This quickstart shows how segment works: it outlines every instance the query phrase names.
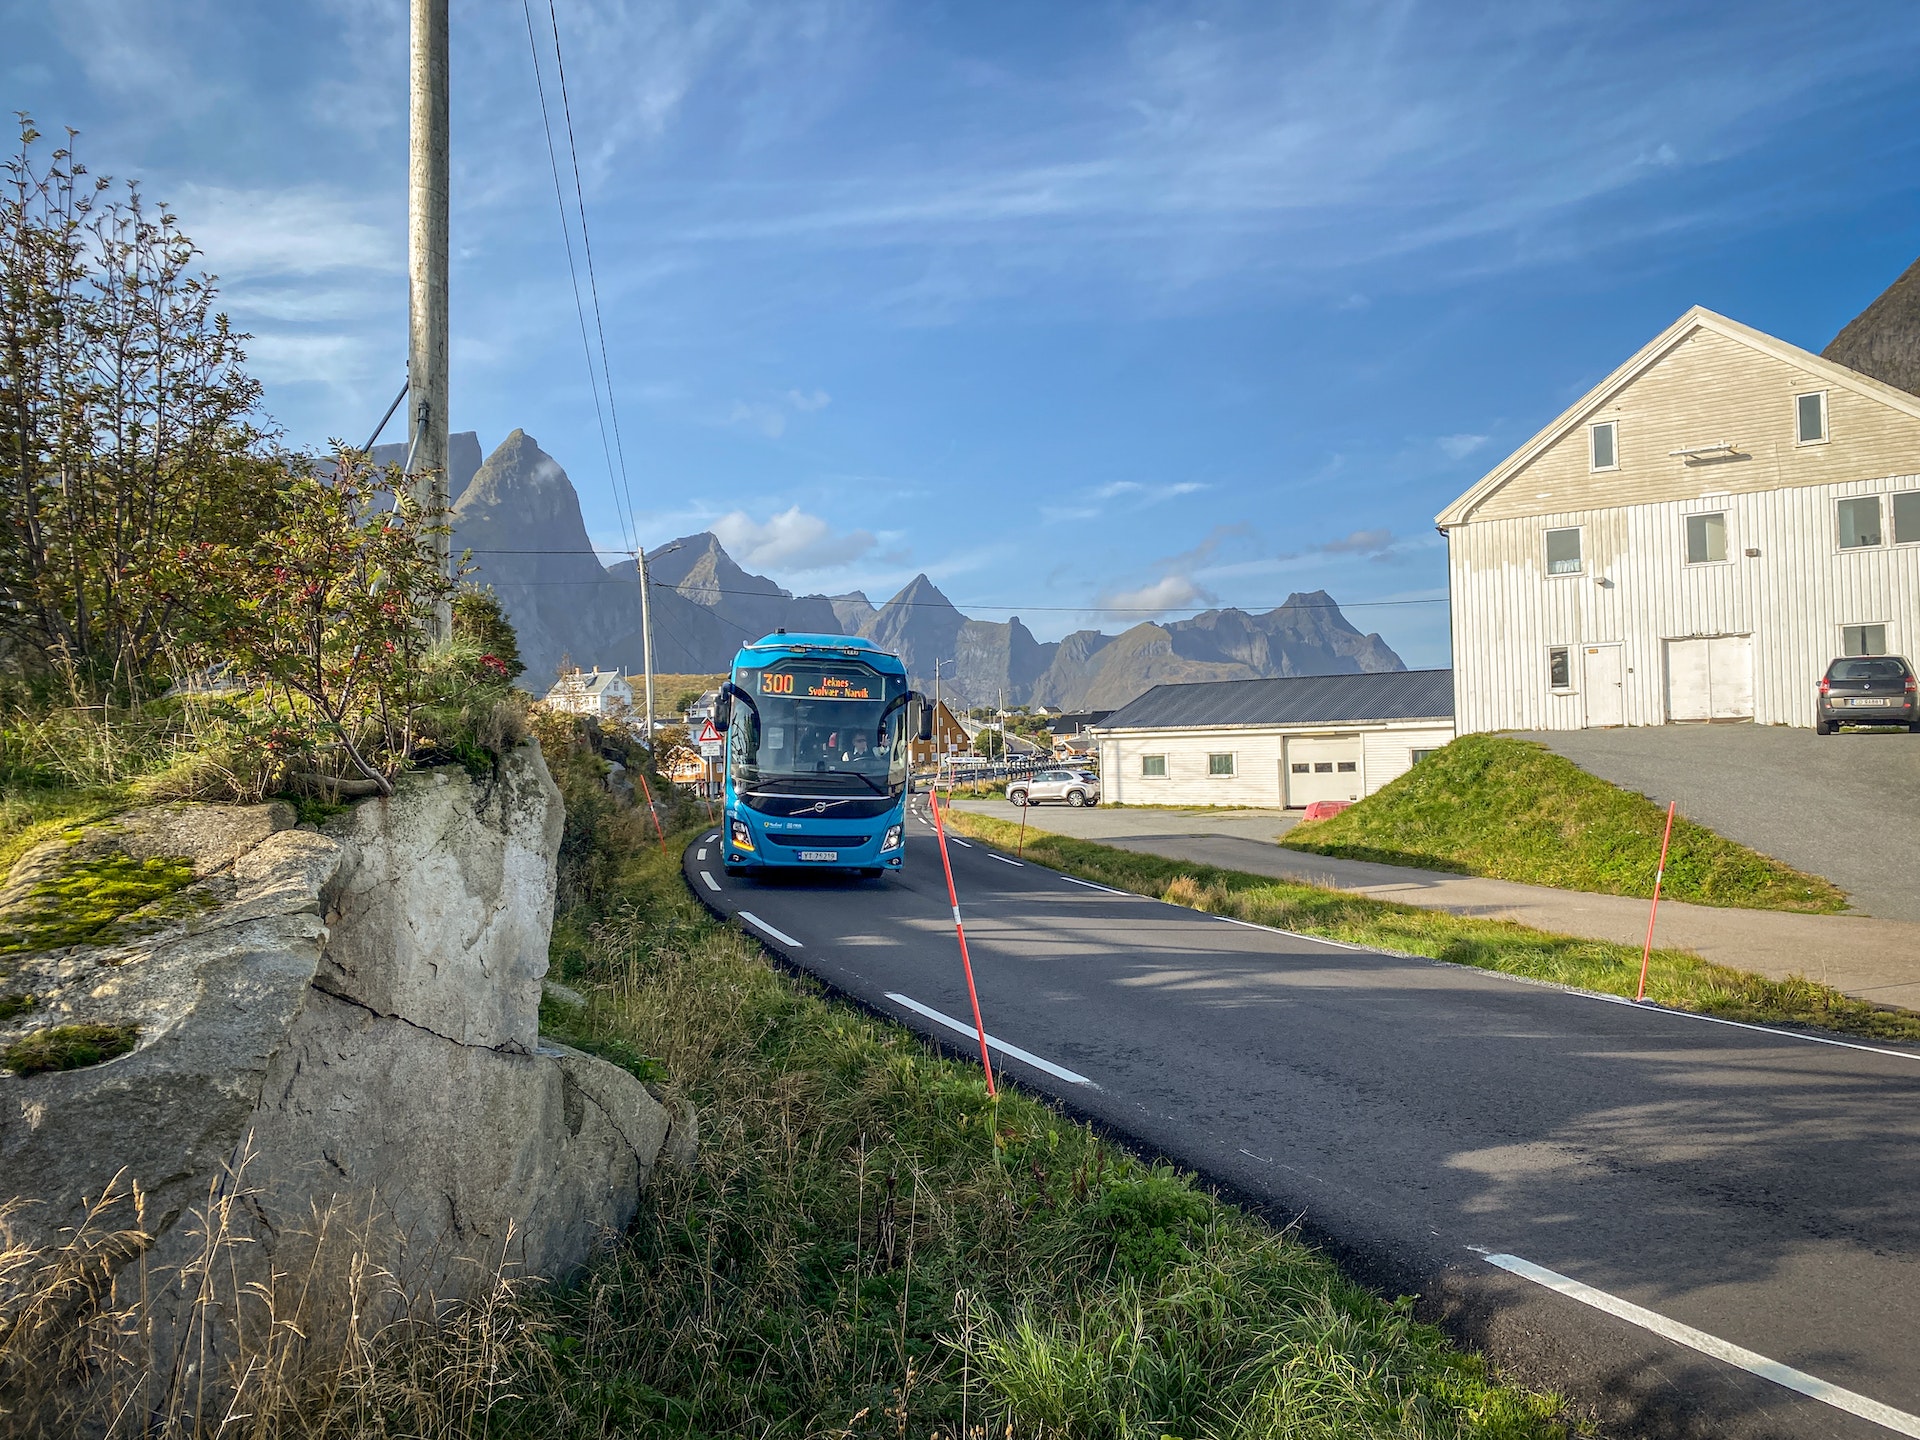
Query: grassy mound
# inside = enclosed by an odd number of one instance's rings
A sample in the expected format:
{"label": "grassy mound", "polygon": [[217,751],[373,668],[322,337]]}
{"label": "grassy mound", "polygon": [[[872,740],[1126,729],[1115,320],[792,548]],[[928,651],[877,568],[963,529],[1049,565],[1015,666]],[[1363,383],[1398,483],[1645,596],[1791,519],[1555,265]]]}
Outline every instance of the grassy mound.
{"label": "grassy mound", "polygon": [[[1029,829],[1023,850],[1028,858],[1083,879],[1254,923],[1621,996],[1634,995],[1642,959],[1638,947],[1545,932],[1511,922],[1462,917],[1268,877],[1145,854]],[[1779,981],[1712,963],[1687,952],[1655,949],[1650,958],[1647,997],[1658,1004],[1749,1022],[1823,1029],[1883,1040],[1920,1043],[1920,1013],[1880,1008],[1799,976]],[[945,812],[951,829],[1012,850],[1019,830],[1018,824],[960,811]]]}
{"label": "grassy mound", "polygon": [[976,1066],[933,1057],[910,1033],[826,1000],[810,985],[776,973],[749,939],[710,920],[684,890],[676,845],[629,861],[614,917],[558,947],[565,979],[588,992],[589,1006],[545,1015],[556,1036],[665,1074],[698,1105],[702,1158],[697,1173],[663,1173],[647,1194],[630,1239],[569,1290],[546,1293],[536,1326],[552,1367],[524,1384],[501,1433],[836,1435],[1511,1437],[1564,1434],[1554,1400],[1503,1387],[1409,1311],[1348,1282],[1321,1253],[1200,1191],[1187,1176],[1147,1166],[1035,1102],[1010,1092],[991,1102]]}
{"label": "grassy mound", "polygon": [[[1620,789],[1534,742],[1488,735],[1458,738],[1381,790],[1328,820],[1299,825],[1279,843],[1305,852],[1608,894],[1650,895],[1659,858],[1666,811],[1643,796]],[[1670,899],[1708,905],[1829,913],[1845,908],[1846,895],[1829,881],[1794,869],[1677,815],[1662,893]]]}
{"label": "grassy mound", "polygon": [[82,1023],[55,1027],[35,1032],[0,1051],[0,1067],[20,1076],[72,1070],[100,1064],[131,1052],[138,1041],[138,1027],[130,1024]]}

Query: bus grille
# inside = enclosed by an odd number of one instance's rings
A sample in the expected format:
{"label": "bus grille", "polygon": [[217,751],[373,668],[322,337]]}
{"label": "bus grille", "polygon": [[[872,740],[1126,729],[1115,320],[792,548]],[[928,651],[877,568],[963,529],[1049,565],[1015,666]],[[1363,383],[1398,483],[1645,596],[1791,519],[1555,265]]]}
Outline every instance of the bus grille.
{"label": "bus grille", "polygon": [[829,849],[856,848],[870,842],[872,836],[862,835],[830,834],[798,835],[792,834],[775,835],[771,834],[766,837],[773,843],[792,848],[825,848]]}

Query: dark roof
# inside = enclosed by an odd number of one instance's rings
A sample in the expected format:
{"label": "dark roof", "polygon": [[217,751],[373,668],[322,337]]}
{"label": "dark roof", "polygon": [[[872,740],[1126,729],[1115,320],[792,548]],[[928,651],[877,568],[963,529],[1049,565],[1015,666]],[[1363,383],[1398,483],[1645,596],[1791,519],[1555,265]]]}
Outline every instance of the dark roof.
{"label": "dark roof", "polygon": [[1108,717],[1099,728],[1106,730],[1149,728],[1347,723],[1390,720],[1451,719],[1454,714],[1453,673],[1448,669],[1291,677],[1158,685]]}

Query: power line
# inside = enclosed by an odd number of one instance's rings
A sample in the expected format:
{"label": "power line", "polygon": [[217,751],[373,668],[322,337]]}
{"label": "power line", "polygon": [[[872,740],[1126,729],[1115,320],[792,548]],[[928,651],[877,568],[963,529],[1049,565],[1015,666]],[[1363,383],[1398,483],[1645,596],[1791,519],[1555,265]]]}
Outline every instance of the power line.
{"label": "power line", "polygon": [[633,517],[635,544],[639,543],[637,535],[637,518],[630,487],[611,376],[595,268],[586,213],[567,84],[554,0],[549,0],[550,22],[574,179],[577,206],[601,356],[601,373],[606,389],[608,410],[612,423],[615,448],[619,460],[620,480],[629,516]]}
{"label": "power line", "polygon": [[591,341],[588,337],[584,305],[581,298],[562,185],[530,7],[530,0],[523,0],[523,11],[526,21],[537,92],[550,161],[573,293],[594,404],[607,465],[608,481],[625,537],[633,544],[634,527],[622,504],[621,492],[616,483],[614,460],[608,437],[606,415],[601,405],[599,381],[596,377]]}

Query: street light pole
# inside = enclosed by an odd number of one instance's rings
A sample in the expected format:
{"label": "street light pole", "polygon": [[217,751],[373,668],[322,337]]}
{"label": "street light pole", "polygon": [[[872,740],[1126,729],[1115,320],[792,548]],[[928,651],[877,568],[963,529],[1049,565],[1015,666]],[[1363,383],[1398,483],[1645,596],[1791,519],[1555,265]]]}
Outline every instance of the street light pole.
{"label": "street light pole", "polygon": [[[410,0],[409,257],[410,322],[408,387],[413,399],[409,467],[427,473],[426,508],[442,532],[432,539],[441,575],[450,574],[450,535],[443,532],[448,520],[448,406],[450,118],[448,0]],[[435,640],[451,638],[451,606],[443,600],[435,612]]]}

